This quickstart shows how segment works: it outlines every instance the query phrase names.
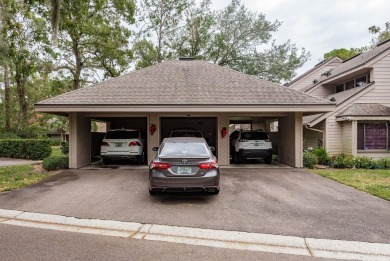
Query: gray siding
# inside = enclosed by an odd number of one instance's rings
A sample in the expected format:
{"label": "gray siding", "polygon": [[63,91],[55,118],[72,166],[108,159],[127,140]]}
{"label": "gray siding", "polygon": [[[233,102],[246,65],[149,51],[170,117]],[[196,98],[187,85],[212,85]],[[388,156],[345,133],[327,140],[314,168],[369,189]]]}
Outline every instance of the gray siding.
{"label": "gray siding", "polygon": [[371,81],[375,81],[375,87],[373,90],[356,100],[355,103],[380,103],[386,106],[390,106],[390,54],[389,54],[383,58],[374,64],[373,63],[373,67],[371,77],[372,77]]}
{"label": "gray siding", "polygon": [[[324,145],[324,137],[325,133],[323,133],[305,128],[303,129],[304,149],[306,149],[309,147],[315,148],[320,146],[321,142],[323,147]],[[325,120],[322,121],[312,128],[324,131],[325,131]]]}
{"label": "gray siding", "polygon": [[342,153],[343,147],[343,124],[336,121],[336,119],[335,115],[332,115],[326,119],[327,125],[327,131],[326,135],[327,137],[326,148],[329,154],[332,155]]}
{"label": "gray siding", "polygon": [[343,146],[343,150],[342,152],[347,155],[352,155],[352,122],[348,121],[350,122],[343,122],[343,143],[342,141]]}
{"label": "gray siding", "polygon": [[309,74],[293,84],[288,87],[295,89],[296,90],[300,90],[308,86],[313,84],[313,80],[319,79],[323,73],[333,68],[341,63],[342,62],[336,59],[327,64],[323,66],[318,66],[320,67],[316,70],[315,70]]}

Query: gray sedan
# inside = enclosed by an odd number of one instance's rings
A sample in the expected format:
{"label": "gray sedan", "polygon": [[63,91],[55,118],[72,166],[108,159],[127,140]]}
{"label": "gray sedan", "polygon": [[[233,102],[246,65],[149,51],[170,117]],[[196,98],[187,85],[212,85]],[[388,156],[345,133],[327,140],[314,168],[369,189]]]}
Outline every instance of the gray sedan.
{"label": "gray sedan", "polygon": [[219,184],[219,167],[216,158],[211,151],[215,149],[208,146],[204,138],[193,138],[180,137],[176,138],[165,138],[159,148],[154,148],[157,153],[155,157],[152,161],[149,167],[149,178],[150,182],[149,189],[150,194],[154,194],[166,191],[170,192],[199,191],[205,191],[214,194],[218,194],[220,189]]}

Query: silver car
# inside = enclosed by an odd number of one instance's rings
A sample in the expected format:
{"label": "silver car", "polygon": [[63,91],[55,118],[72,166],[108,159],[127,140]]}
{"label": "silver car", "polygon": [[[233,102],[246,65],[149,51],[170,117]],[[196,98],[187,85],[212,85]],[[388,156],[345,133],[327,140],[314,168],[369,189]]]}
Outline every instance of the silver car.
{"label": "silver car", "polygon": [[151,195],[166,191],[168,192],[201,191],[205,191],[212,194],[218,194],[220,189],[219,184],[220,175],[217,160],[211,151],[215,148],[210,148],[207,144],[204,138],[182,137],[176,138],[165,138],[159,148],[153,148],[157,153],[155,157],[152,161],[149,167],[149,181],[150,179],[149,191]]}

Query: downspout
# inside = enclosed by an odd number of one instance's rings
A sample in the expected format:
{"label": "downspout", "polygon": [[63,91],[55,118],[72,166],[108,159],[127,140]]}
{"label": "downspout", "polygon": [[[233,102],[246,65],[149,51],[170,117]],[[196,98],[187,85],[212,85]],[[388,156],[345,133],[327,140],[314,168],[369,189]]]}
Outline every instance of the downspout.
{"label": "downspout", "polygon": [[322,144],[324,148],[325,139],[324,138],[324,131],[322,130],[312,128],[307,125],[305,125],[305,128],[309,130],[312,130],[313,131],[322,133],[322,138],[323,144]]}

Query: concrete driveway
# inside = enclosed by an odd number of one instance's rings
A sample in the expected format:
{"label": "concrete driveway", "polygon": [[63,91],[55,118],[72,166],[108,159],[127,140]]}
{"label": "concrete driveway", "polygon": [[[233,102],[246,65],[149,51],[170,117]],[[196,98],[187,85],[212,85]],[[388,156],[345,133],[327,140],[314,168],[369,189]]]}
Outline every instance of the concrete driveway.
{"label": "concrete driveway", "polygon": [[150,197],[148,191],[148,175],[146,169],[124,170],[109,170],[105,169],[87,170],[68,170],[30,187],[9,192],[0,193],[0,208],[72,216],[80,218],[94,218],[157,224],[253,232],[304,237],[372,242],[390,243],[390,203],[386,201],[316,175],[297,169],[288,168],[284,169],[221,169],[221,193],[217,196],[198,194],[169,194]]}

